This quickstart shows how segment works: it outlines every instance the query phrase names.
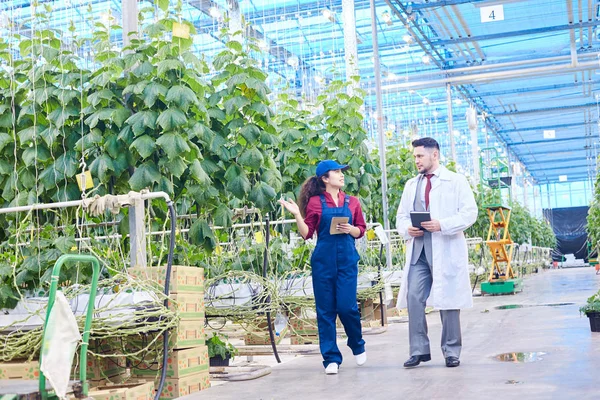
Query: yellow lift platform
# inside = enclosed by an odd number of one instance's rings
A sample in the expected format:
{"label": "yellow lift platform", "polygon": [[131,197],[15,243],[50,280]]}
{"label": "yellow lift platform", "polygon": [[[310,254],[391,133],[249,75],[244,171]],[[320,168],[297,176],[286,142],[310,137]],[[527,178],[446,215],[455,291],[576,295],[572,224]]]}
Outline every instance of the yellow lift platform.
{"label": "yellow lift platform", "polygon": [[[484,148],[480,160],[481,182],[492,189],[492,199],[482,199],[484,203],[490,222],[486,243],[489,247],[492,257],[492,266],[488,277],[488,281],[481,284],[481,294],[512,294],[522,290],[522,279],[517,277],[511,265],[514,247],[509,231],[511,212],[510,201],[511,182],[510,169],[507,158],[500,156],[496,148]],[[508,197],[503,197],[504,192],[508,193]]]}

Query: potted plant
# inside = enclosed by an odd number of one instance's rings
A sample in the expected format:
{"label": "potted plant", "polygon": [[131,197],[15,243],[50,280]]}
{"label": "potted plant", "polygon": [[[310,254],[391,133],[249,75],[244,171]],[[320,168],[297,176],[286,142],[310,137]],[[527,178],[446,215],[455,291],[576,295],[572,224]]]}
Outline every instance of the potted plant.
{"label": "potted plant", "polygon": [[228,366],[230,359],[232,359],[238,354],[238,350],[230,343],[224,342],[219,335],[215,332],[213,332],[213,336],[205,343],[207,343],[209,359],[210,366]]}
{"label": "potted plant", "polygon": [[585,314],[589,318],[591,330],[593,332],[600,332],[600,291],[587,299],[586,305],[580,307],[580,312]]}

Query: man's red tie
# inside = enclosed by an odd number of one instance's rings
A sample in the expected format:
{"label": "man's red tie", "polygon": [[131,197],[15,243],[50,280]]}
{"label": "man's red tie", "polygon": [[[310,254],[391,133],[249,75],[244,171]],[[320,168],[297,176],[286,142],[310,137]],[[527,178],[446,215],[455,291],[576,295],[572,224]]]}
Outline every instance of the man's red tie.
{"label": "man's red tie", "polygon": [[431,183],[431,177],[435,176],[433,175],[435,174],[426,174],[425,176],[427,179],[427,181],[425,189],[425,207],[427,211],[429,208],[429,197],[432,186]]}

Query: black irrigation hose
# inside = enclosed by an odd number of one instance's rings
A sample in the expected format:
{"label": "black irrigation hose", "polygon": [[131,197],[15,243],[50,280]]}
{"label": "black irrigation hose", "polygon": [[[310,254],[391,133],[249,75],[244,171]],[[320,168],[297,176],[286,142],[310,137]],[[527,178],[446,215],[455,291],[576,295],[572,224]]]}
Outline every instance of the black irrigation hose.
{"label": "black irrigation hose", "polygon": [[[384,319],[384,307],[388,308],[385,304],[384,306],[382,290],[379,293],[380,304],[381,326],[385,326]],[[382,280],[381,271],[381,265],[383,261],[382,259],[383,255],[383,249],[384,245],[382,244],[381,243],[380,250],[378,268],[378,281],[380,284]]]}
{"label": "black irrigation hose", "polygon": [[[265,248],[263,262],[263,278],[266,278],[267,272],[268,259],[268,255],[270,235],[269,217],[267,213],[265,220],[266,235],[265,236]],[[269,331],[270,340],[274,355],[278,363],[281,363],[278,353],[277,348],[274,337],[273,328],[271,324],[271,314],[269,310],[266,313],[267,322],[267,326]],[[267,298],[267,303],[270,304],[270,295]]]}
{"label": "black irrigation hose", "polygon": [[[169,200],[167,203],[168,209],[169,207],[171,231],[167,264],[164,291],[165,296],[164,305],[168,310],[169,304],[169,291],[171,270],[173,261],[173,256],[175,244],[176,224],[176,215],[173,201]],[[159,400],[163,389],[167,373],[169,330],[165,330],[163,333],[163,356],[160,380],[155,397],[155,400]]]}

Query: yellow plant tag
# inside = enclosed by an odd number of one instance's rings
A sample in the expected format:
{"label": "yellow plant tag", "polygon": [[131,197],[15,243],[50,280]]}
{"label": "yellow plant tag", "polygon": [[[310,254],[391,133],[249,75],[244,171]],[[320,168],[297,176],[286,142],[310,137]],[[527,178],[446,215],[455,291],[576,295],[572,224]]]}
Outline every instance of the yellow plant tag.
{"label": "yellow plant tag", "polygon": [[223,251],[222,246],[218,245],[215,248],[215,254],[220,255],[224,252]]}
{"label": "yellow plant tag", "polygon": [[255,233],[254,237],[257,244],[260,244],[264,242],[264,237],[262,231],[259,231]]}
{"label": "yellow plant tag", "polygon": [[477,251],[479,251],[481,247],[481,245],[480,244],[476,244],[475,249]]}
{"label": "yellow plant tag", "polygon": [[173,24],[173,35],[174,37],[178,37],[186,39],[190,39],[190,27],[187,25],[175,22]]}
{"label": "yellow plant tag", "polygon": [[367,232],[367,239],[369,240],[373,240],[377,237],[374,230],[373,229],[369,229]]}
{"label": "yellow plant tag", "polygon": [[90,189],[94,187],[94,185],[91,173],[89,170],[87,170],[80,174],[76,175],[77,183],[81,192],[85,189]]}

